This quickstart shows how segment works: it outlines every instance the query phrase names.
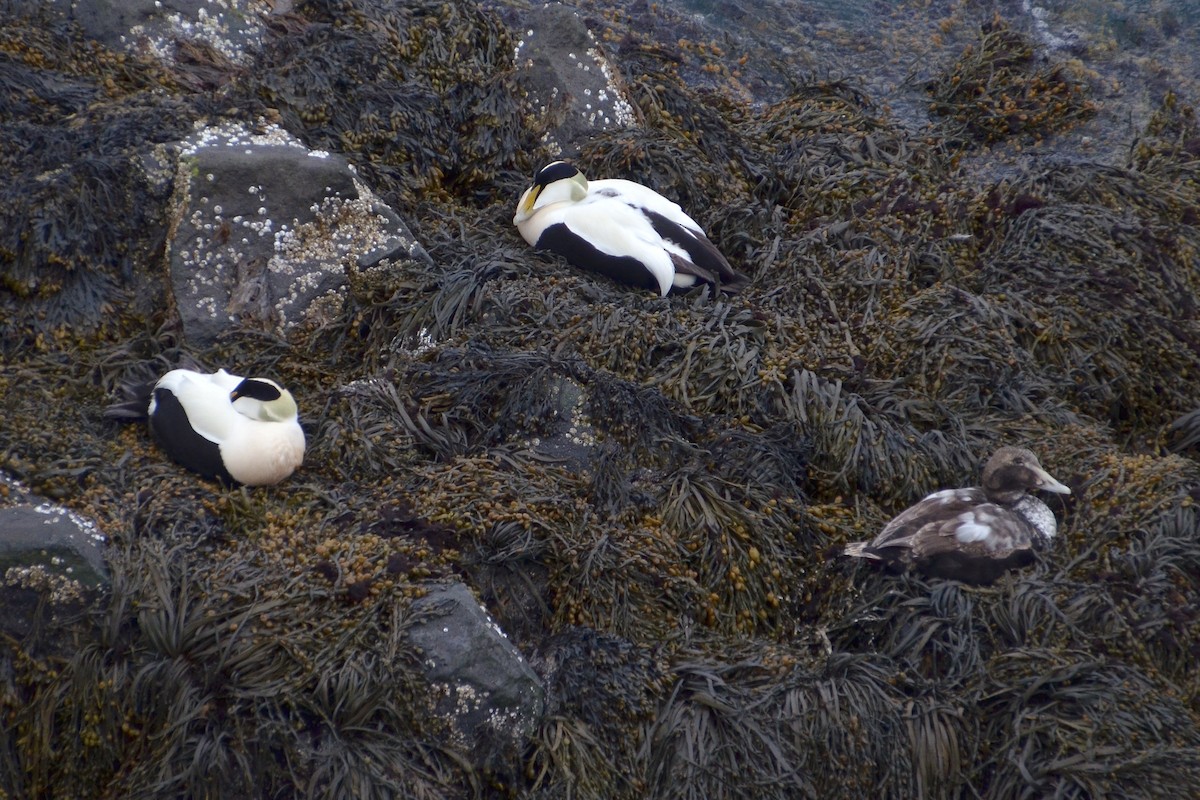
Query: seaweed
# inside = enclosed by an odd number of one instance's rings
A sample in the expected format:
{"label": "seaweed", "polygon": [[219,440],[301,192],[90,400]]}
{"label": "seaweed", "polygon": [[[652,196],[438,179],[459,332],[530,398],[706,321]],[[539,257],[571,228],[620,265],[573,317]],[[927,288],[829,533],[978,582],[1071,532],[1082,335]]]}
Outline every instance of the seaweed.
{"label": "seaweed", "polygon": [[165,238],[164,199],[169,190],[150,175],[145,159],[152,144],[176,140],[187,132],[200,104],[154,91],[171,80],[157,65],[110,51],[86,39],[73,23],[44,9],[27,17],[14,15],[0,31],[0,113],[6,147],[0,162],[6,176],[0,196],[2,287],[5,347],[36,346],[88,329],[127,330],[154,307],[139,287],[153,284],[147,273]]}
{"label": "seaweed", "polygon": [[1066,64],[1058,63],[1038,68],[1033,44],[1026,36],[1014,30],[1000,17],[982,26],[978,43],[967,47],[953,66],[927,84],[926,89],[931,98],[930,110],[946,119],[949,136],[986,144],[1013,137],[1024,137],[1038,141],[1050,133],[1068,128],[1095,113],[1096,106],[1088,97],[1086,85]]}
{"label": "seaweed", "polygon": [[[1153,680],[1126,666],[1075,652],[1013,650],[987,666],[991,677],[979,699],[989,738],[997,745],[977,769],[976,778],[1003,796],[1029,786],[1053,787],[1062,797],[1168,797],[1196,791],[1200,781],[1194,758],[1197,742],[1178,705],[1161,699]],[[1108,723],[1097,729],[1086,722],[1101,715]],[[1126,749],[1131,740],[1142,742],[1135,754]]]}
{"label": "seaweed", "polygon": [[[69,679],[35,691],[16,722],[24,738],[29,793],[87,792],[101,780],[122,796],[201,795],[250,796],[294,787],[308,794],[352,789],[362,796],[385,796],[398,785],[414,796],[435,797],[459,779],[454,760],[422,740],[408,693],[396,689],[415,680],[413,656],[405,652],[401,625],[381,607],[346,626],[347,611],[337,612],[328,592],[317,587],[296,591],[306,580],[264,581],[264,573],[245,562],[226,561],[210,570],[198,567],[182,550],[151,541],[125,550],[115,565],[111,600],[97,621],[101,638],[87,642],[62,666]],[[341,651],[349,642],[374,639],[376,654],[346,657]],[[331,613],[317,619],[296,609],[325,604]],[[116,762],[130,765],[109,783],[103,778]],[[56,730],[77,732],[65,739]],[[51,748],[59,758],[44,757]]]}
{"label": "seaweed", "polygon": [[[1197,345],[1195,118],[1184,97],[1167,96],[1120,164],[1038,159],[998,181],[959,168],[964,143],[1022,143],[1087,121],[1088,91],[1066,65],[1041,66],[1020,34],[996,24],[934,83],[939,124],[915,133],[857,82],[792,73],[766,106],[688,80],[713,46],[657,42],[670,25],[630,30],[644,10],[603,16],[639,124],[576,142],[587,175],[635,178],[682,202],[753,283],[735,298],[698,290],[668,299],[628,289],[526,247],[509,222],[532,168],[551,157],[514,79],[513,37],[497,11],[466,3],[365,3],[313,2],[271,17],[264,50],[245,68],[198,48],[167,68],[84,44],[67,23],[14,18],[0,30],[0,125],[14,146],[0,153],[6,359],[0,367],[0,466],[34,491],[91,517],[110,535],[113,589],[93,613],[0,645],[0,790],[14,796],[163,796],[859,797],[1162,796],[1200,792],[1200,584],[1196,399]],[[309,145],[341,152],[409,223],[431,258],[382,264],[380,280],[355,279],[342,316],[284,338],[235,329],[201,352],[164,321],[155,286],[165,233],[159,211],[170,187],[137,168],[155,145],[177,140],[204,114],[251,120],[269,112]],[[283,485],[248,491],[211,484],[165,461],[142,426],[116,426],[101,414],[125,381],[189,360],[275,375],[295,393],[310,443],[305,465]],[[1035,562],[986,588],[877,570],[839,555],[929,491],[976,483],[981,458],[1001,443],[1029,445],[1074,494],[1051,500],[1060,533]],[[420,660],[406,638],[412,600],[451,580],[469,583],[545,682],[547,711],[516,746],[468,753],[424,703]]]}
{"label": "seaweed", "polygon": [[303,4],[304,23],[274,30],[261,61],[271,66],[238,78],[235,94],[277,109],[283,125],[312,147],[346,153],[380,196],[397,205],[409,205],[419,198],[456,196],[469,202],[484,202],[495,195],[495,181],[517,162],[530,169],[525,154],[538,151],[535,137],[522,122],[523,102],[512,77],[511,57],[515,42],[495,15],[470,2],[361,3],[348,0]]}

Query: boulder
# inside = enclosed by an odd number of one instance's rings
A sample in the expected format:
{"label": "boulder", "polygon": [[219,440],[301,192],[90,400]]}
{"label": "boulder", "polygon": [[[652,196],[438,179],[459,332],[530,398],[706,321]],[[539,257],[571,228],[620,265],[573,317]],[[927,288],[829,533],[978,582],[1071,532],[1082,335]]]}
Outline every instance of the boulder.
{"label": "boulder", "polygon": [[413,604],[412,613],[415,622],[409,630],[410,641],[422,652],[421,661],[432,690],[429,700],[434,712],[448,721],[458,744],[472,747],[477,754],[502,751],[516,746],[534,730],[544,710],[544,689],[538,676],[465,585],[456,583],[438,587]]}
{"label": "boulder", "polygon": [[320,325],[340,314],[348,290],[356,283],[377,286],[379,272],[386,276],[408,259],[430,259],[400,219],[363,184],[343,158],[308,148],[282,129],[269,125],[254,133],[238,124],[204,128],[180,147],[173,218],[169,239],[169,270],[174,303],[188,341],[195,346],[209,345],[229,326],[243,326],[285,337],[297,324]]}
{"label": "boulder", "polygon": [[525,90],[532,106],[541,117],[546,139],[552,150],[568,158],[576,155],[577,144],[594,131],[632,126],[637,120],[636,109],[626,98],[619,74],[592,32],[575,10],[559,3],[548,3],[534,6],[514,22],[519,38],[515,56],[519,82]]}
{"label": "boulder", "polygon": [[0,509],[0,607],[6,610],[0,618],[0,632],[24,639],[36,626],[54,620],[62,613],[76,611],[91,602],[97,592],[108,586],[109,580],[104,558],[105,538],[93,521],[59,505],[33,498],[17,481],[0,474],[6,505]]}
{"label": "boulder", "polygon": [[174,63],[180,49],[203,47],[233,63],[246,63],[250,53],[260,47],[265,27],[263,18],[271,12],[272,3],[262,0],[220,0],[198,3],[179,0],[55,0],[54,5],[59,7],[80,25],[86,35],[112,49],[138,54],[146,54],[164,63]]}

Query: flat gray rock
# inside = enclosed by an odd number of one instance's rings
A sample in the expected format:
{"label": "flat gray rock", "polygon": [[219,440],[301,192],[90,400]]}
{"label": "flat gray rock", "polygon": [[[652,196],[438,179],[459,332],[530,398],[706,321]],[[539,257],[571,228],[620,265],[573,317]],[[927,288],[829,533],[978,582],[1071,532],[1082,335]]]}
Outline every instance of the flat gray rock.
{"label": "flat gray rock", "polygon": [[532,731],[544,711],[544,690],[537,674],[482,607],[471,591],[462,583],[437,588],[413,604],[412,613],[417,622],[409,630],[409,638],[422,652],[421,662],[433,691],[431,702],[437,713],[449,719],[463,745],[517,743]]}

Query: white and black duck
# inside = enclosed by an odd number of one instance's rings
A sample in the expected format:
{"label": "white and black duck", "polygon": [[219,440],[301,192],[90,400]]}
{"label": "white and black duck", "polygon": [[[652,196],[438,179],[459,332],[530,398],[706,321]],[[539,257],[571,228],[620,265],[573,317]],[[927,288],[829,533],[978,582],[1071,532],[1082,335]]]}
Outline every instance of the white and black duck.
{"label": "white and black duck", "polygon": [[1070,490],[1043,469],[1035,455],[1025,448],[1001,447],[990,458],[984,468],[981,487],[941,490],[930,495],[892,519],[872,541],[852,543],[845,548],[845,555],[881,561],[898,570],[911,567],[926,574],[977,583],[991,583],[1006,571],[1032,562],[1035,548],[1043,548],[1055,538],[1057,527],[1051,508],[1029,492],[1037,491],[1070,494]]}
{"label": "white and black duck", "polygon": [[306,444],[304,433],[299,423],[297,405],[291,393],[272,380],[259,377],[243,378],[221,369],[214,373],[175,368],[154,381],[123,387],[128,400],[110,406],[105,415],[122,420],[146,419],[158,443],[174,461],[206,477],[252,486],[274,484],[288,477],[302,464]]}
{"label": "white and black duck", "polygon": [[537,171],[532,185],[521,195],[513,221],[524,239],[537,249],[556,252],[574,265],[606,276],[621,283],[652,290],[665,297],[672,290],[687,290],[703,282],[727,292],[738,292],[749,280],[735,271],[699,226],[680,206],[649,188],[631,181],[618,179],[588,181],[574,165],[558,160]]}

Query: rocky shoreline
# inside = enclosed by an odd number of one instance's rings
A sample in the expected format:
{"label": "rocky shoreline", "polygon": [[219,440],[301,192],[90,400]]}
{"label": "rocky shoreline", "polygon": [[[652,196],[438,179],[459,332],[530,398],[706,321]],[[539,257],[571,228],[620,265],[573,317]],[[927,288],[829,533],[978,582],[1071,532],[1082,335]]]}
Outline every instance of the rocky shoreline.
{"label": "rocky shoreline", "polygon": [[[1165,2],[1136,17],[1106,6],[913,4],[882,15],[870,4],[702,4],[216,1],[201,8],[166,1],[135,4],[10,2],[0,7],[0,249],[4,418],[0,425],[0,597],[0,792],[7,796],[665,797],[1177,797],[1200,793],[1200,432],[1200,181],[1187,10]],[[637,293],[528,249],[510,224],[516,199],[536,167],[565,155],[592,175],[634,178],[683,203],[752,284],[736,297]],[[226,488],[185,473],[161,455],[144,429],[107,423],[101,413],[127,375],[186,357],[277,378],[295,393],[310,446],[302,470],[274,488]],[[984,587],[873,570],[838,556],[930,490],[973,483],[988,452],[1008,443],[1029,446],[1074,493],[1053,503],[1060,540],[1032,566]]]}

